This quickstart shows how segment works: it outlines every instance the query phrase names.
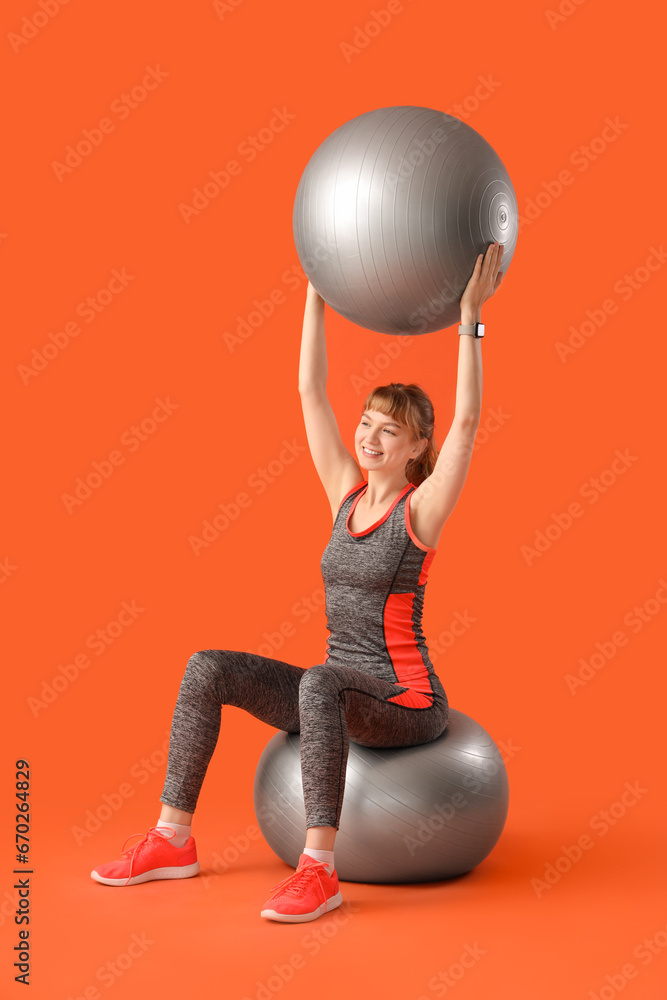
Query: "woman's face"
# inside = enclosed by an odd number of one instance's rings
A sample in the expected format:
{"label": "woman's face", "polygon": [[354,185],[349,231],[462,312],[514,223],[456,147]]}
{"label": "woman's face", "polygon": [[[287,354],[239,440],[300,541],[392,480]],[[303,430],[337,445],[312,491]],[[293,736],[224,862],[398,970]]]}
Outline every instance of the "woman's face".
{"label": "woman's face", "polygon": [[361,468],[367,470],[404,468],[409,460],[417,457],[425,446],[425,438],[415,442],[412,430],[406,425],[398,422],[393,418],[377,410],[366,410],[362,415],[355,433],[355,448],[357,460]]}

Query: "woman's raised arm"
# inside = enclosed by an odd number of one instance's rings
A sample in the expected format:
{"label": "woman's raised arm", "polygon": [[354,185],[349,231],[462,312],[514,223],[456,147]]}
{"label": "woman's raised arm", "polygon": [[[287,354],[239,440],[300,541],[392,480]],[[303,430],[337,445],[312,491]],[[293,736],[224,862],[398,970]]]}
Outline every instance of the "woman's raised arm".
{"label": "woman's raised arm", "polygon": [[[467,476],[481,413],[482,387],[482,373],[481,340],[464,335],[459,338],[455,411],[451,427],[439,452],[433,472],[418,486],[411,499],[411,508],[416,514],[416,527],[421,528],[424,537],[437,538],[458,500]],[[503,246],[496,243],[489,245],[485,254],[478,256],[473,273],[461,298],[461,324],[466,325],[481,321],[481,306],[498,288],[502,280],[501,266]]]}
{"label": "woman's raised arm", "polygon": [[[460,336],[459,343],[456,396],[454,420],[477,426],[481,413],[482,381],[481,341],[470,336]],[[489,245],[485,254],[478,255],[472,275],[461,298],[461,325],[470,325],[481,321],[481,309],[484,302],[494,294],[502,280],[502,273],[499,269],[502,263],[503,247],[498,242]]]}
{"label": "woman's raised arm", "polygon": [[328,371],[324,322],[325,302],[309,280],[307,288],[302,334],[299,366],[298,387],[300,392],[317,389],[324,391],[326,386]]}
{"label": "woman's raised arm", "polygon": [[307,292],[302,333],[298,384],[310,453],[317,472],[329,500],[334,518],[342,498],[350,489],[364,478],[360,468],[342,440],[336,419],[326,393],[326,386],[328,370],[324,321],[324,301],[309,281]]}

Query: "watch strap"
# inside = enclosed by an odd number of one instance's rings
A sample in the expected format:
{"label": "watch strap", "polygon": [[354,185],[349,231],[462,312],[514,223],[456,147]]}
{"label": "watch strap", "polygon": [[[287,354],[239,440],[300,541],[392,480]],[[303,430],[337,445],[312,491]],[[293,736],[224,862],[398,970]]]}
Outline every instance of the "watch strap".
{"label": "watch strap", "polygon": [[479,339],[485,335],[484,323],[476,323],[474,324],[460,324],[458,329],[459,335],[470,335]]}

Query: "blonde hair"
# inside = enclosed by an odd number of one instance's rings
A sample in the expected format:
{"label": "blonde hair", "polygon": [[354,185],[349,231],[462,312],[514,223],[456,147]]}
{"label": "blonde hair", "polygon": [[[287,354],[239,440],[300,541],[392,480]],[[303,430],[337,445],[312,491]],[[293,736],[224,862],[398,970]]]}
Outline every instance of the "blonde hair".
{"label": "blonde hair", "polygon": [[408,481],[418,486],[430,475],[435,466],[438,454],[433,436],[434,432],[435,418],[433,404],[422,387],[414,383],[408,384],[392,382],[389,384],[373,388],[365,399],[362,410],[376,410],[407,426],[413,433],[415,440],[425,437],[428,441],[427,446],[417,458],[407,461],[405,469],[405,474]]}

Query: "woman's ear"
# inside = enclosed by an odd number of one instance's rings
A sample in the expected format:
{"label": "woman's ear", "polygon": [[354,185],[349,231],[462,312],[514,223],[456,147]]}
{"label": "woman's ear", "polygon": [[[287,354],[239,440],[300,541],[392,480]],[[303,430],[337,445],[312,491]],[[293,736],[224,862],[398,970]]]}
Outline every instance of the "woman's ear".
{"label": "woman's ear", "polygon": [[419,458],[423,456],[427,450],[429,445],[429,440],[427,437],[423,437],[418,440],[421,442],[422,446],[415,457]]}

